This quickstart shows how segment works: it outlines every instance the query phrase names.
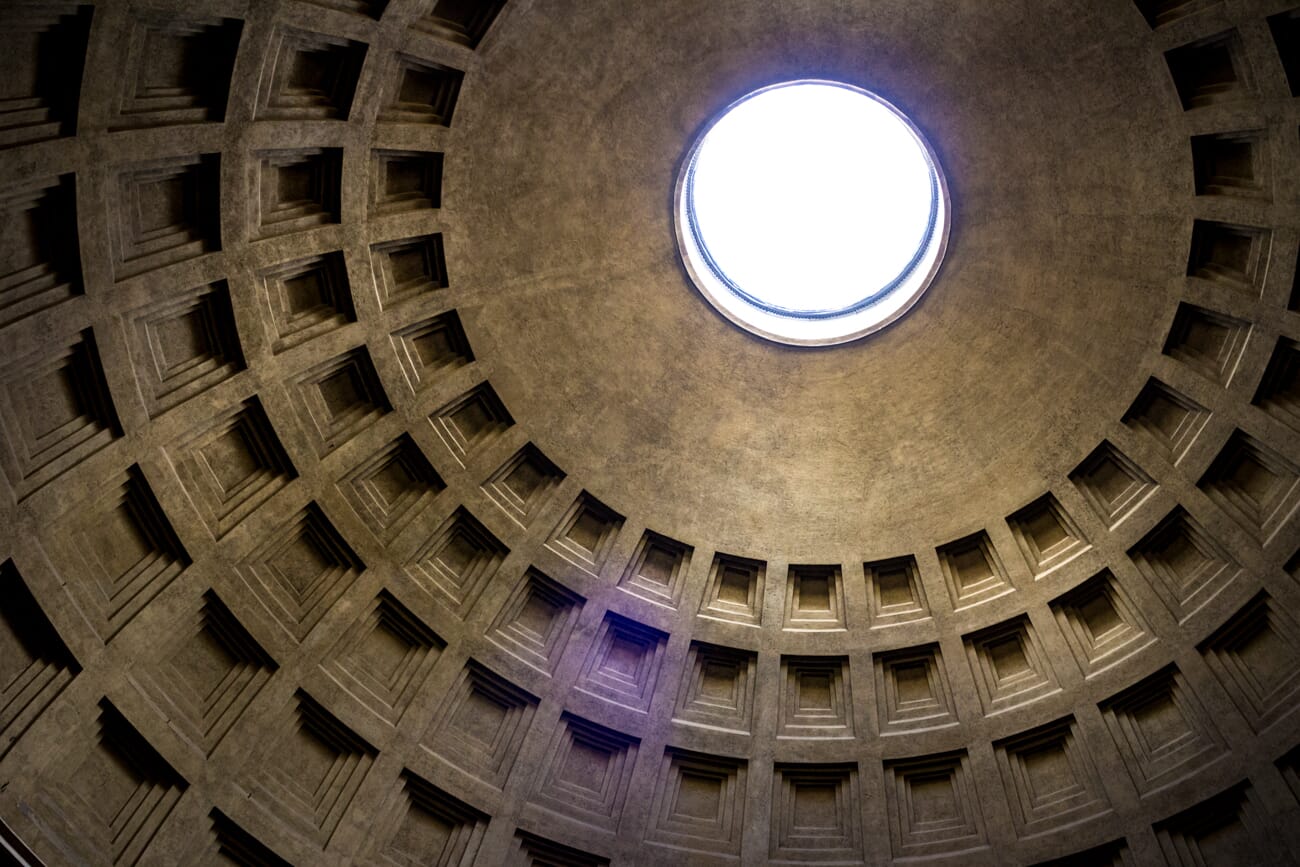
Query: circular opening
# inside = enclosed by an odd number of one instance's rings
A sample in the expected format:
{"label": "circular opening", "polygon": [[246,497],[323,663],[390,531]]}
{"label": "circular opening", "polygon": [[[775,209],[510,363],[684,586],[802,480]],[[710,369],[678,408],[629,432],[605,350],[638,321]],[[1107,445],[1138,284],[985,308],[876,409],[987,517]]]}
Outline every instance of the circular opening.
{"label": "circular opening", "polygon": [[677,189],[677,230],[683,258],[700,291],[722,314],[753,333],[787,344],[816,345],[842,343],[878,330],[901,316],[919,297],[936,273],[949,233],[946,183],[930,148],[913,124],[891,104],[866,90],[837,82],[802,80],[765,87],[733,103],[706,128],[688,154]]}

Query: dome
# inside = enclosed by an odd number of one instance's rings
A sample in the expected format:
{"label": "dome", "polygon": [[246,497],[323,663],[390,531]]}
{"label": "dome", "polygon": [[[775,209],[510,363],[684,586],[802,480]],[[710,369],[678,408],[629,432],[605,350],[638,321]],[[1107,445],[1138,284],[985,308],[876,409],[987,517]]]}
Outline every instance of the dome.
{"label": "dome", "polygon": [[[1106,864],[1282,864],[1300,848],[1300,35],[1294,1],[1106,0],[1088,4],[618,0],[16,0],[0,11],[0,522],[0,835],[7,857],[29,864]],[[896,108],[942,171],[943,257],[904,314],[837,345],[787,345],[746,330],[713,304],[681,246],[678,189],[699,136],[746,95],[790,81],[835,82]],[[768,122],[770,164],[745,198],[762,249],[783,254],[799,230],[794,118]]]}

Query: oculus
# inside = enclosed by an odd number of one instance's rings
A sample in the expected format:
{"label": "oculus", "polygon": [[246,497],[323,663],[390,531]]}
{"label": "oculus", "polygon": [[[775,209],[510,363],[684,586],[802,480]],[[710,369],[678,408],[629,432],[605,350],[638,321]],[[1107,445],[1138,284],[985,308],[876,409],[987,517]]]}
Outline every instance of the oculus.
{"label": "oculus", "polygon": [[869,91],[841,82],[798,79],[761,88],[732,103],[705,127],[685,157],[676,190],[675,217],[679,249],[697,288],[720,313],[744,329],[771,340],[793,345],[831,345],[851,341],[883,328],[907,312],[931,283],[939,268],[949,235],[950,210],[945,179],[933,152],[915,125],[893,105]]}

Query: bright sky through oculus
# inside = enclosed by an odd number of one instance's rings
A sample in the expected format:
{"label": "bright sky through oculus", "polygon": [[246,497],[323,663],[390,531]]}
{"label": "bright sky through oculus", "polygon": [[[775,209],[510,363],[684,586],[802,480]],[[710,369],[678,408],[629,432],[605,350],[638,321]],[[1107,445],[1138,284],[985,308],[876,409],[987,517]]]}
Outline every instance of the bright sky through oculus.
{"label": "bright sky through oculus", "polygon": [[941,260],[948,233],[946,186],[929,150],[912,124],[896,108],[865,90],[833,82],[804,80],[763,88],[731,105],[703,134],[688,159],[678,194],[677,216],[683,255],[695,282],[718,311],[750,331],[786,343],[821,345],[849,341],[884,326],[903,314],[929,285]]}
{"label": "bright sky through oculus", "polygon": [[837,311],[848,308],[894,281],[909,268],[932,229],[935,206],[931,162],[911,128],[890,107],[856,90],[825,83],[807,82],[766,90],[737,104],[708,131],[696,155],[690,193],[697,234],[718,273],[767,307],[800,312]]}

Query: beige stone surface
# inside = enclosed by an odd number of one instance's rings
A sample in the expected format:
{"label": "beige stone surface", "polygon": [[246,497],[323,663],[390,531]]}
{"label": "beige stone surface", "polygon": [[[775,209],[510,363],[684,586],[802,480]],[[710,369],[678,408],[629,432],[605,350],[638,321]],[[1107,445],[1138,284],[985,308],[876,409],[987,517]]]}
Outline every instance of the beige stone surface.
{"label": "beige stone surface", "polygon": [[[669,864],[856,863],[1285,864],[1300,850],[1300,91],[1295,0],[1099,0],[1093,3],[689,0],[54,0],[0,4],[0,727],[0,838],[21,858],[43,864]],[[952,194],[953,233],[939,278],[906,318],[858,343],[820,350],[771,345],[729,324],[693,288],[675,248],[671,198],[681,159],[703,123],[749,89],[800,76],[841,79],[880,93],[911,116],[938,153]],[[783,206],[781,165],[771,167],[771,244],[798,215]]]}

